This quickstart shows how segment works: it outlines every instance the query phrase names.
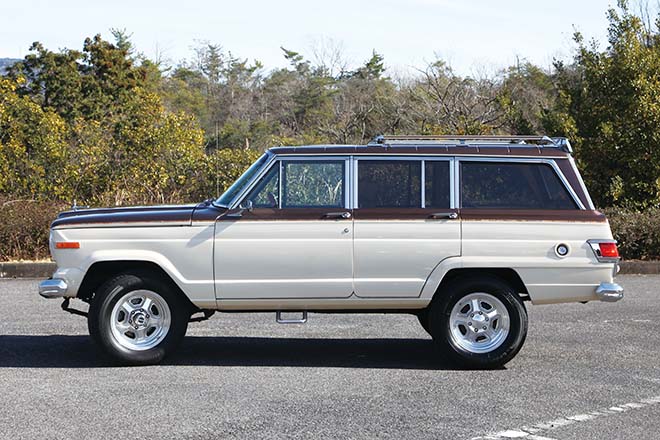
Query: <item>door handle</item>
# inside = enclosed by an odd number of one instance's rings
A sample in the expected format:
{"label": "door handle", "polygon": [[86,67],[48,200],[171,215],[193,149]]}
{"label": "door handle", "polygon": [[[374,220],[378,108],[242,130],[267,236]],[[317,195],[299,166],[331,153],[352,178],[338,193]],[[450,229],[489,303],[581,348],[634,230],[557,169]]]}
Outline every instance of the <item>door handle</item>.
{"label": "door handle", "polygon": [[455,212],[442,212],[440,213],[433,213],[429,215],[430,218],[435,219],[457,219],[459,215]]}
{"label": "door handle", "polygon": [[323,218],[332,219],[338,219],[340,218],[347,219],[351,218],[351,213],[346,211],[347,212],[332,212],[324,214]]}

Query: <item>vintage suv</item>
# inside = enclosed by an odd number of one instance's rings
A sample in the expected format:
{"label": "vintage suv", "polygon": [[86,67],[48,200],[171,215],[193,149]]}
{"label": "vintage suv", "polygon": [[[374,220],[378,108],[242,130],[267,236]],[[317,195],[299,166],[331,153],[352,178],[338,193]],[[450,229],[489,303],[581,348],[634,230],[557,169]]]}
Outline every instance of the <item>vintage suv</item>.
{"label": "vintage suv", "polygon": [[[536,136],[484,137],[438,136],[382,136],[365,146],[330,145],[270,148],[219,199],[195,205],[73,210],[61,213],[52,224],[50,246],[58,268],[51,278],[39,284],[39,293],[46,298],[64,297],[63,310],[88,316],[89,331],[95,341],[115,359],[128,364],[156,364],[182,340],[189,322],[207,318],[215,312],[275,312],[279,323],[306,322],[308,312],[379,313],[414,313],[444,357],[469,368],[491,368],[503,365],[519,353],[529,326],[524,302],[535,304],[621,300],[624,290],[613,282],[619,256],[606,217],[596,210],[575,165],[567,139]],[[90,304],[87,313],[69,307],[71,297]],[[295,319],[284,319],[282,312],[296,313]]]}

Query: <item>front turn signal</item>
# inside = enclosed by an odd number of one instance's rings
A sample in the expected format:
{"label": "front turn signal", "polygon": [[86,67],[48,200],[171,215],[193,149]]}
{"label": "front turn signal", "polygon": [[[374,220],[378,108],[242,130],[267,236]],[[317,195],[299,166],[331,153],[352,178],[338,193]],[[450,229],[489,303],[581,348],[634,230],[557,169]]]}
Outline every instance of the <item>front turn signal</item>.
{"label": "front turn signal", "polygon": [[58,249],[79,249],[80,247],[80,243],[78,242],[56,242],[55,244],[55,248]]}

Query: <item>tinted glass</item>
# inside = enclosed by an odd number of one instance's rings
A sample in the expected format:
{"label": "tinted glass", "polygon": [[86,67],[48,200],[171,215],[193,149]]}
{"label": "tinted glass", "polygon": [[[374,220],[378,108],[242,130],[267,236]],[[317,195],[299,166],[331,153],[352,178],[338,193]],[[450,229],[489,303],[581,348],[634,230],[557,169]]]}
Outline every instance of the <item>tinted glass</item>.
{"label": "tinted glass", "polygon": [[372,161],[360,160],[358,164],[358,208],[398,208],[421,207],[421,161],[396,161],[392,160],[382,161],[376,160]]}
{"label": "tinted glass", "polygon": [[450,208],[450,182],[449,161],[425,161],[425,207],[430,208]]}
{"label": "tinted glass", "polygon": [[344,161],[288,161],[283,163],[283,193],[282,208],[308,207],[344,207]]}
{"label": "tinted glass", "polygon": [[261,208],[275,208],[279,206],[279,162],[276,162],[250,193],[245,200],[251,200],[254,207]]}
{"label": "tinted glass", "polygon": [[577,209],[577,206],[551,166],[539,163],[511,163],[461,162],[461,195],[462,207],[469,208],[500,208],[523,209]]}

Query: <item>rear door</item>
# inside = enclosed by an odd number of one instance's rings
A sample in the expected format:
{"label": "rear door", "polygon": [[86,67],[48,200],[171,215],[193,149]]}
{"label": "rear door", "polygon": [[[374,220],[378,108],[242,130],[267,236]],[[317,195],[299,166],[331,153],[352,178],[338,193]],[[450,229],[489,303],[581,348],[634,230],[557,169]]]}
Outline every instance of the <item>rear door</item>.
{"label": "rear door", "polygon": [[282,158],[276,161],[241,201],[244,208],[251,204],[252,209],[234,209],[216,222],[214,257],[216,295],[218,299],[345,298],[352,294],[353,261],[352,234],[352,213],[349,207],[349,160],[345,157]]}
{"label": "rear door", "polygon": [[436,266],[444,259],[461,254],[461,229],[454,198],[454,162],[453,158],[381,157],[358,156],[354,161],[354,180],[356,184],[354,195],[354,290],[358,297],[416,297],[420,295],[426,280]]}

